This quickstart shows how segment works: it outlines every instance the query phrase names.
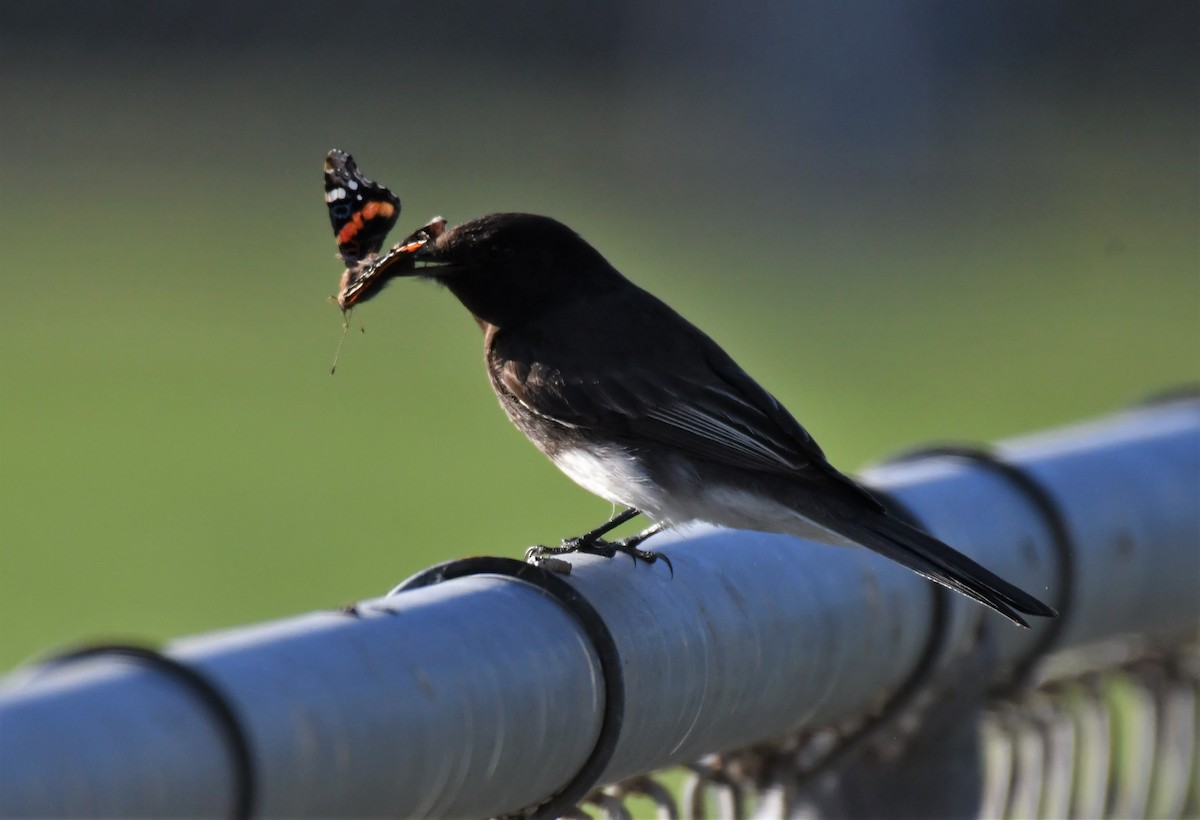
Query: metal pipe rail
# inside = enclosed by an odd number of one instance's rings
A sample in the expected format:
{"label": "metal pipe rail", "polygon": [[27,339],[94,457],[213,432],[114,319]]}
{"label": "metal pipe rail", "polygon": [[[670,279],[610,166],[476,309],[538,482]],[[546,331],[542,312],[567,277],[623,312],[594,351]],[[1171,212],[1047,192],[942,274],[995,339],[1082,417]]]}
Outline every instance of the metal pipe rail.
{"label": "metal pipe rail", "polygon": [[1002,685],[1048,649],[1067,649],[1126,634],[1168,648],[1196,638],[1200,626],[1200,403],[1194,397],[1143,407],[1091,423],[1011,441],[986,454],[943,450],[872,468],[863,478],[939,537],[1061,610],[1061,617],[1025,630],[862,549],[840,549],[773,535],[698,527],[656,537],[651,548],[669,555],[675,570],[579,555],[567,578],[496,558],[427,573],[413,588],[361,604],[355,613],[324,612],[174,642],[162,653],[101,653],[16,671],[0,688],[0,816],[103,815],[487,816],[539,806],[541,814],[560,812],[591,786],[792,732],[869,714],[889,697],[980,640],[989,642],[989,681]]}

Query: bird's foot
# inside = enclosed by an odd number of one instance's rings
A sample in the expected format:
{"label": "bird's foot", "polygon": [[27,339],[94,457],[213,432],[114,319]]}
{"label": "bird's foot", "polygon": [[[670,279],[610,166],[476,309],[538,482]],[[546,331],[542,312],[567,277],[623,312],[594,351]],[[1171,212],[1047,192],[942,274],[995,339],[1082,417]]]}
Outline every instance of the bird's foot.
{"label": "bird's foot", "polygon": [[593,554],[612,559],[618,552],[629,555],[636,564],[639,560],[651,565],[662,559],[673,578],[673,566],[669,558],[662,554],[637,547],[649,534],[640,534],[625,539],[610,541],[597,537],[582,536],[563,540],[559,546],[553,547],[539,545],[528,548],[525,553],[525,561],[537,563],[563,555],[574,553]]}
{"label": "bird's foot", "polygon": [[611,558],[616,554],[617,550],[614,543],[597,537],[580,536],[563,540],[559,546],[554,547],[539,545],[529,547],[525,553],[526,561],[575,553],[593,554]]}

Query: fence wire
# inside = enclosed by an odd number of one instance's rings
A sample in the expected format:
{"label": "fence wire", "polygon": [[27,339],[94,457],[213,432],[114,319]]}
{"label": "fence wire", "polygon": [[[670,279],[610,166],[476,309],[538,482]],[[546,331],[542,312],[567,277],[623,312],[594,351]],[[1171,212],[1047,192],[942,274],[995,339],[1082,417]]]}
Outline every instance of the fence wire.
{"label": "fence wire", "polygon": [[[962,680],[931,689],[892,718],[809,731],[738,752],[708,756],[688,766],[680,789],[666,785],[680,779],[669,770],[596,789],[568,818],[602,817],[617,820],[653,814],[660,819],[703,818],[941,815],[1018,818],[1195,817],[1200,811],[1200,644],[1168,656],[1138,656],[1103,669],[1087,668],[1051,678],[1018,694],[991,695],[964,721],[962,698],[946,694]],[[958,775],[974,767],[978,775],[966,782]]]}

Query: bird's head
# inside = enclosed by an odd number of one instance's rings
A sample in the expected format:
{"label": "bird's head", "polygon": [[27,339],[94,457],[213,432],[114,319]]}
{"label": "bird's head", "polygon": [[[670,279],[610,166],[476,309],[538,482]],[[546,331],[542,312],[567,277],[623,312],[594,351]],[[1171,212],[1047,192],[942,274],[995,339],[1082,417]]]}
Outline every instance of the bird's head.
{"label": "bird's head", "polygon": [[475,219],[450,228],[415,252],[413,274],[445,285],[481,321],[500,327],[518,325],[578,300],[591,298],[621,286],[627,282],[599,253],[568,227],[548,217],[517,213],[499,213]]}

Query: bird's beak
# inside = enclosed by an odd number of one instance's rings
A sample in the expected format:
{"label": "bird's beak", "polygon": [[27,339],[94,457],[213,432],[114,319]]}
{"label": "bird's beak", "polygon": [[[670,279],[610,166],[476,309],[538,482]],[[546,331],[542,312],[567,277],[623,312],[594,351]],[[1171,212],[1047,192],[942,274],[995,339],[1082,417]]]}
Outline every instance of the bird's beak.
{"label": "bird's beak", "polygon": [[445,231],[446,219],[438,217],[412,236],[418,240],[425,240],[412,250],[411,258],[415,266],[414,273],[419,276],[434,276],[453,270],[456,266],[455,260],[449,257],[443,247],[439,246],[437,240]]}
{"label": "bird's beak", "polygon": [[414,261],[425,261],[436,254],[435,246],[438,239],[445,231],[447,222],[444,217],[436,216],[429,221],[426,225],[416,231],[404,240],[404,244],[412,252]]}
{"label": "bird's beak", "polygon": [[412,261],[420,268],[432,267],[436,268],[446,266],[448,262],[439,251],[436,244],[436,240],[432,239],[424,242],[412,251]]}

